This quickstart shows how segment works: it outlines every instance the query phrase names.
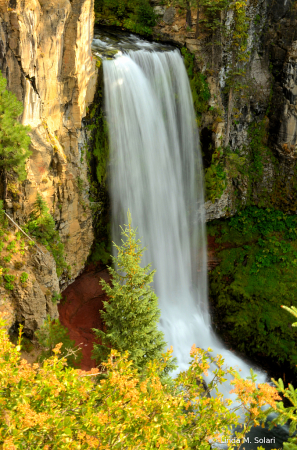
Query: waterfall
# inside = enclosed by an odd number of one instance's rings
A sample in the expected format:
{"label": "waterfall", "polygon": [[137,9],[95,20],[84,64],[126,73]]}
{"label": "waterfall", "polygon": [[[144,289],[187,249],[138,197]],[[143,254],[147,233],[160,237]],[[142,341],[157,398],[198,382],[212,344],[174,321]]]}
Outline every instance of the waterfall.
{"label": "waterfall", "polygon": [[[126,210],[130,209],[134,227],[138,226],[138,235],[146,249],[144,264],[151,263],[156,272],[154,284],[161,311],[160,329],[164,332],[168,346],[172,345],[180,370],[188,369],[190,347],[194,344],[205,349],[212,347],[214,354],[221,353],[227,364],[242,369],[243,376],[249,376],[249,367],[231,352],[226,349],[212,331],[207,300],[206,234],[205,229],[202,163],[197,127],[188,77],[179,50],[156,51],[153,47],[124,52],[103,62],[105,100],[110,136],[111,198],[112,204],[113,238],[119,244],[119,225],[127,222]],[[265,381],[264,375],[260,375],[260,380]],[[225,395],[231,389],[227,385]]]}

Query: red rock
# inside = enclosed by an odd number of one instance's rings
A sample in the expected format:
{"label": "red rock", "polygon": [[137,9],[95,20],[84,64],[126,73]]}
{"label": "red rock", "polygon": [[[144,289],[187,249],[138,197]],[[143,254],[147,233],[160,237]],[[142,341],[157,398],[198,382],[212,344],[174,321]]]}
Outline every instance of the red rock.
{"label": "red rock", "polygon": [[82,348],[83,357],[80,364],[81,370],[89,370],[96,366],[95,361],[91,359],[91,355],[95,338],[92,328],[103,329],[103,325],[100,313],[103,307],[103,301],[108,300],[99,282],[101,278],[108,282],[111,280],[107,269],[97,268],[91,265],[70,285],[66,289],[63,293],[63,298],[58,307],[60,320],[61,324],[68,328],[70,337],[78,345]]}

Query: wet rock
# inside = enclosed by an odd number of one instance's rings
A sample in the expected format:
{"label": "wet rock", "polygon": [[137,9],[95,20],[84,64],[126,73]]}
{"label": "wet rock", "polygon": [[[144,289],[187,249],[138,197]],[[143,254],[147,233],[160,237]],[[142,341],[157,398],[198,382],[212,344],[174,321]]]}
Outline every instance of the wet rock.
{"label": "wet rock", "polygon": [[283,72],[284,74],[284,80],[282,92],[284,98],[282,107],[280,113],[280,125],[276,147],[277,151],[283,156],[287,158],[296,158],[297,154],[297,78],[297,41],[295,41],[289,50],[288,55],[288,59],[284,66]]}
{"label": "wet rock", "polygon": [[226,216],[226,212],[232,208],[232,200],[230,196],[230,192],[228,188],[227,188],[219,199],[216,199],[214,203],[210,201],[205,202],[205,213],[206,221],[210,221],[212,220],[221,218]]}

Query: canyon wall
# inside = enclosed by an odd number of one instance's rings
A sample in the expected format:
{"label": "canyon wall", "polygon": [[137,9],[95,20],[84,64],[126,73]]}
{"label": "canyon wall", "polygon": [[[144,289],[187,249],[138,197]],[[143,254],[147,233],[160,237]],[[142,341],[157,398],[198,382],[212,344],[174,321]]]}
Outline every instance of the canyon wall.
{"label": "canyon wall", "polygon": [[[185,7],[165,5],[155,0],[151,2],[158,16],[157,25],[153,30],[153,36],[158,39],[166,40],[184,49],[194,57],[194,71],[204,77],[210,94],[206,100],[200,99],[206,105],[201,109],[200,134],[206,172],[206,192],[210,190],[206,204],[207,221],[232,215],[241,207],[252,204],[263,206],[269,206],[296,213],[297,209],[296,198],[297,188],[296,184],[297,128],[296,103],[297,95],[296,60],[296,44],[297,7],[296,2],[280,0],[275,1],[259,0],[255,2],[245,1],[231,3],[216,13],[216,24],[206,7],[200,6],[199,13],[200,22],[198,35],[196,31],[197,15],[197,6],[191,9],[192,24],[189,28]],[[222,182],[221,171],[225,171],[226,178]],[[194,76],[189,73],[190,79]]]}
{"label": "canyon wall", "polygon": [[92,219],[87,192],[88,186],[86,154],[88,147],[89,132],[81,123],[94,96],[97,77],[95,63],[92,59],[91,48],[94,21],[93,0],[0,0],[0,68],[7,81],[7,86],[25,106],[21,120],[24,125],[30,125],[31,147],[32,154],[27,163],[27,180],[21,184],[8,179],[8,191],[5,206],[6,212],[21,226],[27,223],[35,201],[37,192],[46,200],[65,248],[65,258],[69,268],[58,279],[55,268],[55,263],[49,251],[41,247],[42,254],[38,249],[24,257],[24,267],[30,276],[25,288],[21,286],[9,292],[0,286],[1,309],[9,313],[9,325],[17,321],[25,324],[25,331],[29,334],[40,326],[47,313],[57,317],[57,306],[51,302],[52,295],[58,293],[74,280],[83,269],[93,241]]}

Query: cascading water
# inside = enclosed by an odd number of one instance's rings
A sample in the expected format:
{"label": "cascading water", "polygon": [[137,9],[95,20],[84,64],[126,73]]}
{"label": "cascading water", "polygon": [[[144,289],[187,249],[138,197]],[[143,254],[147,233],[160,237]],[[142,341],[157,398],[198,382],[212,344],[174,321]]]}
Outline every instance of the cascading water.
{"label": "cascading water", "polygon": [[188,368],[190,347],[194,344],[205,349],[211,347],[215,354],[222,353],[228,365],[238,366],[249,376],[249,368],[239,359],[223,347],[211,329],[207,300],[206,244],[202,166],[198,134],[189,82],[179,50],[151,51],[137,49],[103,62],[106,110],[108,118],[111,152],[111,186],[113,230],[115,240],[119,242],[119,224],[126,223],[126,212],[130,209],[134,225],[137,225],[142,244],[147,248],[144,264],[151,263],[156,272],[154,285],[161,311],[160,326],[169,345],[173,346],[180,370]]}
{"label": "cascading water", "polygon": [[[112,202],[113,240],[120,243],[119,225],[126,223],[128,208],[132,214],[133,226],[137,226],[142,245],[147,247],[144,264],[151,263],[156,272],[154,284],[161,311],[160,325],[169,346],[173,346],[179,367],[178,371],[188,369],[190,347],[194,344],[205,349],[211,347],[214,354],[222,354],[227,365],[240,369],[243,377],[251,375],[249,366],[224,347],[211,328],[207,297],[206,245],[202,165],[197,128],[188,77],[179,51],[164,45],[142,41],[132,35],[119,38],[102,33],[93,41],[93,50],[103,56],[103,65],[106,109],[109,129],[111,153],[110,157],[111,177],[110,189]],[[286,429],[278,427],[273,435],[268,430],[256,427],[250,432],[250,446],[247,442],[244,447],[254,449],[254,437],[276,436],[277,442],[265,445],[265,449],[279,447],[287,437]],[[229,398],[230,386],[227,381],[220,391]],[[258,371],[258,382],[266,382],[266,376]]]}

